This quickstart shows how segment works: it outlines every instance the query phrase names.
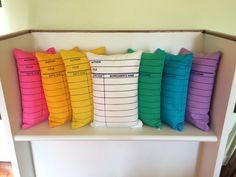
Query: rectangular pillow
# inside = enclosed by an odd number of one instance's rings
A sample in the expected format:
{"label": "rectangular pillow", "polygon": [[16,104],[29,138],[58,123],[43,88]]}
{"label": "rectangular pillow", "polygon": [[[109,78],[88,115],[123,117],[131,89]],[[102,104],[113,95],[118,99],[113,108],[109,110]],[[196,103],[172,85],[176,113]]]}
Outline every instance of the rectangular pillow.
{"label": "rectangular pillow", "polygon": [[[190,72],[192,61],[192,54],[184,55],[174,55],[167,53],[166,54],[164,69],[162,82],[161,105],[161,113],[162,121],[166,123],[176,130],[182,131],[184,127],[184,120],[186,104],[187,94],[188,88],[188,84]],[[163,52],[163,51],[159,49],[155,52]]]}
{"label": "rectangular pillow", "polygon": [[[63,59],[65,65],[68,84],[71,102],[72,108],[72,128],[78,128],[86,125],[92,121],[93,117],[93,99],[92,84],[91,71],[90,64],[87,58],[86,53],[87,51],[65,50],[61,50],[61,52],[60,53]],[[106,48],[102,47],[90,51],[90,52],[98,54],[103,54],[105,53],[105,49]]]}
{"label": "rectangular pillow", "polygon": [[[142,53],[142,54],[139,71],[138,90],[138,107],[139,119],[145,124],[153,127],[160,128],[161,126],[161,118],[160,114],[161,108],[160,110],[161,104],[161,86],[162,76],[164,65],[165,56],[165,52],[159,51],[161,52],[155,53]],[[128,53],[131,53],[135,51],[131,49],[128,49]]]}
{"label": "rectangular pillow", "polygon": [[[209,127],[208,128],[209,118],[209,111],[211,102],[211,98],[213,90],[215,78],[221,54],[219,51],[206,55],[199,53],[194,53],[193,56],[193,60],[191,72],[190,76],[188,96],[187,99],[187,104],[185,116],[187,121],[188,121],[194,125],[202,130],[207,131]],[[182,54],[189,54],[192,52],[184,48],[182,48],[179,53]]]}
{"label": "rectangular pillow", "polygon": [[93,88],[94,102],[94,121],[91,126],[100,127],[130,127],[134,128],[138,127],[142,127],[142,122],[138,118],[138,102],[137,97],[139,69],[140,60],[142,52],[138,51],[130,54],[110,55],[98,55],[91,53],[87,53],[87,56],[90,61],[91,66],[92,70]]}
{"label": "rectangular pillow", "polygon": [[[15,48],[13,51],[15,58],[17,66],[18,75],[21,94],[22,112],[22,128],[28,128],[33,126],[47,119],[48,117],[48,111],[42,84],[39,65],[34,52],[29,52],[25,51]],[[45,52],[50,53],[55,53],[55,49],[54,48],[50,48]]]}
{"label": "rectangular pillow", "polygon": [[39,62],[44,91],[49,111],[49,123],[50,127],[53,127],[61,125],[71,119],[71,103],[69,93],[66,76],[65,71],[65,67],[62,58],[60,54],[47,54],[38,52],[37,51],[36,56]]}

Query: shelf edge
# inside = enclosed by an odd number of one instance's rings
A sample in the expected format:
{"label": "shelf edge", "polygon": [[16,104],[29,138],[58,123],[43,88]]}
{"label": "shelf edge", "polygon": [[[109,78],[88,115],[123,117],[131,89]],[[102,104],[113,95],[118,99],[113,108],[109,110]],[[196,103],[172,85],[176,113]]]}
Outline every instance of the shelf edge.
{"label": "shelf edge", "polygon": [[188,136],[190,137],[182,136],[177,137],[169,136],[170,137],[166,136],[70,136],[72,135],[65,136],[61,135],[57,136],[49,136],[51,135],[43,136],[33,136],[35,135],[28,136],[20,135],[16,135],[15,137],[15,141],[188,141],[207,142],[217,142],[217,136]]}

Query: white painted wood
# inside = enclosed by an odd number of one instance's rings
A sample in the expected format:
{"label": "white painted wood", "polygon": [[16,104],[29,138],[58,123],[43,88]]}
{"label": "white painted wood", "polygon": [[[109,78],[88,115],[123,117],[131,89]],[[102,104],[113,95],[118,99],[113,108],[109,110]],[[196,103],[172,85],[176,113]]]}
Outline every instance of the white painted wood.
{"label": "white painted wood", "polygon": [[8,152],[10,152],[8,159],[12,164],[12,168],[14,176],[16,177],[20,177],[20,173],[19,169],[16,155],[14,145],[12,134],[10,127],[8,113],[6,107],[3,89],[2,87],[1,80],[0,81],[0,111],[2,119],[2,125],[4,126],[5,132],[4,131],[5,135],[6,140],[5,140],[8,144]]}
{"label": "white painted wood", "polygon": [[[142,33],[88,33],[84,32],[68,33],[43,33],[37,32],[32,34],[32,39],[36,50],[42,50],[50,46],[56,47],[59,51],[62,47],[68,49],[78,45],[82,49],[95,48],[101,46],[106,46],[108,53],[121,52],[125,52],[130,47],[134,49],[144,49],[149,51],[153,51],[158,47],[174,53],[178,52],[180,48],[184,46],[195,51],[201,51],[203,42],[202,34],[199,32],[170,32],[164,33],[160,32]],[[193,141],[216,141],[217,138],[211,130],[207,133],[201,131],[191,126],[186,125],[186,131],[180,133],[169,128],[165,127],[160,131],[146,127],[139,130],[125,130],[125,134],[122,130],[98,130],[88,127],[76,130],[71,130],[68,125],[52,129],[47,126],[48,125],[44,123],[27,130],[20,130],[16,136],[16,140],[22,141],[39,140],[46,140],[54,138],[58,140],[67,139],[73,140],[96,139],[109,140],[113,139],[130,140],[170,140]]]}
{"label": "white painted wood", "polygon": [[0,112],[2,116],[2,121],[4,126],[5,134],[6,141],[8,145],[7,150],[8,155],[7,157],[7,161],[11,162],[13,171],[14,177],[33,177],[35,176],[34,172],[34,168],[32,158],[31,148],[29,142],[14,142],[12,132],[10,128],[8,112],[6,106],[5,102],[6,102],[4,97],[5,93],[2,88],[1,81],[0,79],[0,105]]}
{"label": "white painted wood", "polygon": [[[139,176],[176,176],[191,177],[195,175],[199,141],[216,141],[216,137],[212,131],[208,133],[204,133],[191,126],[187,126],[185,132],[181,133],[165,127],[160,131],[145,127],[139,130],[123,129],[111,129],[105,130],[88,127],[76,130],[71,130],[68,125],[53,129],[49,129],[45,122],[33,128],[25,131],[20,131],[15,138],[18,140],[32,140],[32,147],[37,177],[58,176],[56,177],[69,176],[101,176],[103,177],[116,175],[120,177]],[[181,47],[185,47],[195,51],[202,51],[203,43],[202,34],[198,32],[182,33],[178,32],[174,33],[155,33],[33,33],[32,36],[36,51],[53,46],[59,50],[63,48],[68,49],[78,45],[80,49],[90,49],[102,46],[107,47],[107,53],[126,52],[127,48],[142,49],[149,51],[153,51],[159,47],[173,53],[177,53]],[[114,141],[112,140],[127,140],[125,141]],[[158,141],[150,142],[150,140],[160,140]],[[85,141],[75,141],[77,140],[87,140]],[[137,140],[147,140],[145,141],[135,141]],[[92,142],[88,140],[97,140]],[[121,151],[118,147],[122,147]],[[106,143],[107,147],[104,147]]]}
{"label": "white painted wood", "polygon": [[139,33],[87,33],[83,32],[69,33],[44,33],[36,32],[32,34],[36,50],[41,50],[47,47],[54,46],[57,50],[64,49],[70,49],[76,46],[78,46],[81,50],[86,49],[91,49],[105,45],[107,53],[126,52],[128,48],[132,48],[136,50],[153,51],[159,48],[165,49],[167,51],[174,53],[178,53],[181,47],[185,47],[195,51],[202,51],[203,44],[203,40],[201,32],[161,32]]}
{"label": "white painted wood", "polygon": [[11,161],[11,157],[10,155],[11,153],[10,148],[10,144],[8,140],[7,134],[6,133],[7,131],[5,126],[4,125],[2,120],[0,120],[0,162],[9,162]]}
{"label": "white painted wood", "polygon": [[[58,176],[92,176],[97,174],[97,176],[114,176],[114,174],[120,177],[133,176],[183,176],[190,177],[194,176],[205,177],[218,177],[220,168],[223,158],[228,133],[229,119],[233,111],[236,95],[235,67],[236,63],[236,42],[231,41],[209,35],[203,35],[199,32],[151,33],[39,33],[35,33],[0,41],[0,76],[4,93],[0,92],[1,104],[0,109],[5,121],[4,125],[8,130],[7,135],[10,141],[13,154],[12,160],[15,171],[16,177],[21,173],[21,177],[35,177],[33,164],[34,162],[37,177]],[[187,124],[185,132],[181,133],[165,127],[160,131],[150,128],[145,127],[138,130],[127,129],[123,130],[119,129],[93,129],[89,127],[85,127],[79,130],[71,130],[68,125],[60,127],[54,129],[48,128],[45,122],[31,129],[25,130],[20,130],[21,114],[20,99],[17,75],[14,60],[12,56],[12,47],[18,47],[25,50],[40,49],[44,49],[53,46],[59,50],[62,48],[68,49],[78,45],[82,49],[89,49],[101,46],[106,46],[108,53],[125,52],[129,47],[135,49],[143,49],[149,51],[153,51],[159,47],[173,53],[177,53],[179,49],[183,46],[192,50],[209,52],[219,50],[223,51],[223,57],[221,62],[216,84],[211,111],[212,120],[211,125],[212,131],[205,133]],[[32,143],[34,160],[32,161],[30,144]],[[17,142],[13,140],[14,135]]]}
{"label": "white painted wood", "polygon": [[205,52],[208,53],[218,50],[220,50],[223,54],[221,59],[220,66],[218,71],[214,94],[211,109],[211,127],[216,133],[219,139],[217,143],[201,143],[200,147],[199,162],[199,177],[203,177],[207,176],[217,177],[219,176],[222,163],[227,140],[227,136],[229,132],[230,122],[233,113],[233,109],[236,101],[236,71],[235,73],[236,65],[236,42],[217,37],[210,35],[205,35],[205,39],[204,48]]}
{"label": "white painted wood", "polygon": [[0,80],[1,80],[5,98],[7,110],[9,115],[9,119],[12,132],[13,135],[20,130],[21,124],[21,104],[17,72],[16,67],[15,60],[13,57],[12,49],[15,48],[20,48],[23,50],[27,50],[32,51],[31,35],[30,34],[26,34],[26,35],[21,36],[1,41],[0,42]]}
{"label": "white painted wood", "polygon": [[29,142],[15,142],[13,137],[14,137],[16,133],[20,130],[21,124],[21,108],[20,97],[16,67],[14,58],[13,57],[12,50],[15,46],[24,50],[32,50],[33,47],[31,41],[31,34],[27,34],[21,36],[1,41],[0,42],[0,81],[1,85],[0,90],[0,110],[6,130],[7,139],[10,143],[11,160],[14,176],[15,177],[35,177],[33,164],[31,151]]}
{"label": "white painted wood", "polygon": [[213,142],[217,142],[217,137],[211,129],[209,132],[204,132],[188,124],[186,124],[183,132],[179,132],[168,127],[164,125],[162,129],[160,130],[153,128],[145,126],[142,128],[137,129],[125,128],[95,128],[90,126],[86,126],[75,130],[71,129],[70,123],[57,127],[53,128],[49,128],[47,120],[46,121],[38,125],[29,129],[21,130],[19,132],[15,137],[15,141],[33,141],[66,140],[106,140],[110,141],[117,140],[127,140],[131,141],[136,140],[152,140],[175,141],[194,141]]}
{"label": "white painted wood", "polygon": [[35,161],[36,176],[39,177],[113,177],[195,177],[198,147],[198,142],[178,142],[146,141],[142,142],[136,141],[66,141],[68,142],[60,141],[33,141],[32,144],[33,154]]}

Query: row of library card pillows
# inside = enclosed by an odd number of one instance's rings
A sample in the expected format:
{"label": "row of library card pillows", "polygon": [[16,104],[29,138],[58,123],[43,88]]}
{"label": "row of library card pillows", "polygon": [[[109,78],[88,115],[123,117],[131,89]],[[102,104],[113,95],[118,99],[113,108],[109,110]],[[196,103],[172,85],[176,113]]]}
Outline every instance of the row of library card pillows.
{"label": "row of library card pillows", "polygon": [[62,50],[58,54],[53,47],[43,52],[28,52],[17,49],[13,50],[17,66],[20,88],[22,103],[22,128],[29,128],[49,118],[49,127],[55,127],[61,125],[70,120],[72,128],[80,128],[90,123],[95,127],[128,127],[135,128],[142,127],[143,123],[146,125],[157,128],[161,128],[163,122],[167,124],[172,128],[181,131],[183,130],[185,120],[204,131],[208,130],[210,103],[217,70],[221,54],[218,51],[210,54],[193,53],[186,49],[182,48],[177,56],[158,49],[153,53],[146,53],[129,49],[126,54],[105,55],[105,48],[101,47],[93,50],[81,51],[77,48],[69,50]]}

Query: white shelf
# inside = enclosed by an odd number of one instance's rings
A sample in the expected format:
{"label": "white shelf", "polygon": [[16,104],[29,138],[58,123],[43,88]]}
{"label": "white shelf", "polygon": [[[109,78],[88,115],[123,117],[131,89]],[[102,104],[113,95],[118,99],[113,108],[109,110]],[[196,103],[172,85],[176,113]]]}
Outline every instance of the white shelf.
{"label": "white shelf", "polygon": [[86,126],[78,129],[70,129],[70,123],[54,128],[49,128],[47,121],[44,122],[29,129],[20,130],[15,137],[15,141],[27,141],[62,140],[108,140],[113,141],[122,140],[126,141],[139,140],[151,140],[174,141],[190,141],[213,142],[217,142],[217,137],[213,131],[209,130],[208,132],[204,132],[188,124],[186,124],[183,132],[179,132],[170,128],[165,126],[160,130],[153,128],[145,126],[141,128],[137,129],[125,128],[94,128],[90,126]]}

